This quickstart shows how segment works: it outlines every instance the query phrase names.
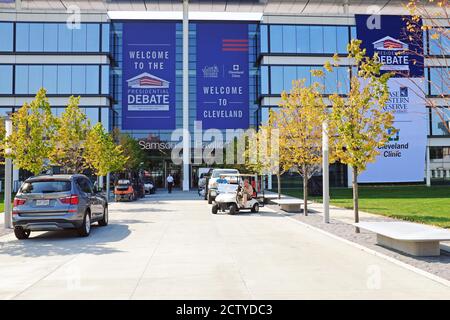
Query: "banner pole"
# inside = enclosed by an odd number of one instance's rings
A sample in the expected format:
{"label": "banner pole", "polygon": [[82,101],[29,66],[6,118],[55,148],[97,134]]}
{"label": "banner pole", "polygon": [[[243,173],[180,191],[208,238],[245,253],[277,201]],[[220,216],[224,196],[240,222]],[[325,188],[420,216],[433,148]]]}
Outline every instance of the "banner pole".
{"label": "banner pole", "polygon": [[190,154],[190,146],[189,123],[189,49],[189,17],[188,19],[189,4],[188,0],[183,0],[183,178],[182,187],[183,191],[189,191],[189,184],[190,176],[189,172]]}

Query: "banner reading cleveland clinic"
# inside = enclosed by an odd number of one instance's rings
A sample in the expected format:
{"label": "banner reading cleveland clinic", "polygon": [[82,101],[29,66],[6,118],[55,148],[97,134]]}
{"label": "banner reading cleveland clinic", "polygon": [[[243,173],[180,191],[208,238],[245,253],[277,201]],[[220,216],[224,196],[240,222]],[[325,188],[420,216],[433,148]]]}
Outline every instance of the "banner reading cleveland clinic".
{"label": "banner reading cleveland clinic", "polygon": [[122,97],[122,129],[175,129],[175,124],[175,36],[175,22],[125,22],[123,26],[123,52]]}
{"label": "banner reading cleveland clinic", "polygon": [[394,113],[394,126],[398,132],[391,138],[389,142],[379,149],[380,153],[375,162],[368,165],[366,171],[362,172],[359,178],[359,182],[408,182],[423,181],[425,170],[425,158],[427,138],[427,111],[424,98],[424,71],[423,50],[419,43],[413,43],[408,40],[406,29],[406,20],[401,16],[380,16],[356,15],[357,36],[362,42],[362,47],[366,49],[369,56],[377,53],[382,64],[381,72],[392,72],[396,74],[388,81],[390,98],[384,110]]}
{"label": "banner reading cleveland clinic", "polygon": [[214,128],[221,129],[235,129],[239,128],[246,129],[249,125],[249,52],[248,23],[204,23],[198,22],[197,27],[197,120],[201,121],[204,129]]}

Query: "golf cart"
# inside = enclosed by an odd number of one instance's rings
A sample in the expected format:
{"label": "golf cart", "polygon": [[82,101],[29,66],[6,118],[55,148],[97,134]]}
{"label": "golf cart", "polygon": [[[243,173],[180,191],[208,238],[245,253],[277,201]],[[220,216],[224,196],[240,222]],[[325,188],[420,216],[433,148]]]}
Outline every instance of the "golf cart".
{"label": "golf cart", "polygon": [[224,212],[229,212],[232,216],[242,210],[249,210],[253,213],[258,212],[260,207],[264,206],[264,204],[258,200],[255,190],[252,196],[248,198],[246,204],[243,203],[243,187],[245,179],[251,180],[252,177],[256,187],[257,181],[257,175],[245,174],[223,174],[220,178],[227,180],[229,183],[218,183],[218,194],[215,198],[212,208],[212,213],[216,215],[219,211]]}

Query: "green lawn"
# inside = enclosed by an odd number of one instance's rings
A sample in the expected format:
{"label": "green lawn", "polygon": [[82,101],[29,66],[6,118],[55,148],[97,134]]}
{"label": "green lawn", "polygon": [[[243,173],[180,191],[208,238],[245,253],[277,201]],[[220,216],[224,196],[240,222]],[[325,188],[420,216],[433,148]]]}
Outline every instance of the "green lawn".
{"label": "green lawn", "polygon": [[[446,228],[450,228],[450,186],[435,186],[431,187],[421,186],[371,186],[371,187],[359,187],[360,201],[360,209],[367,212],[374,213],[390,217],[434,225]],[[352,189],[344,188],[330,189],[331,204],[340,207],[352,209]],[[302,197],[302,193],[300,190],[286,189],[281,193],[296,197]],[[321,202],[321,197],[311,197],[311,199]]]}

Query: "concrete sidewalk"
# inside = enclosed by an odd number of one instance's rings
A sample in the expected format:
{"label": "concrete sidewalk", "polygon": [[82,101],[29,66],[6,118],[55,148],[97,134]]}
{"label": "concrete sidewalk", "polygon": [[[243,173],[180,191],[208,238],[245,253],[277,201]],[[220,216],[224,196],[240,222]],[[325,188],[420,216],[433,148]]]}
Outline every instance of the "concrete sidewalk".
{"label": "concrete sidewalk", "polygon": [[[330,205],[330,218],[334,219],[347,224],[354,224],[354,214],[353,210],[334,206]],[[383,221],[403,221],[401,220],[392,218],[384,216],[378,214],[374,214],[362,211],[359,212],[360,221],[370,222]],[[323,212],[324,212],[322,203],[313,202],[309,203],[308,201],[308,211],[311,210],[315,213],[323,217]],[[441,250],[446,250],[444,251],[450,252],[450,242],[441,242]],[[278,194],[268,191],[264,191],[271,196]],[[282,198],[295,198],[290,196],[285,195],[281,195]]]}
{"label": "concrete sidewalk", "polygon": [[110,224],[107,228],[94,227],[89,238],[79,238],[70,232],[34,233],[28,241],[17,241],[12,234],[0,237],[0,298],[5,299],[175,299],[418,299],[450,299],[450,288],[388,261],[308,228],[266,207],[258,214],[242,213],[236,216],[210,214],[211,207],[195,193],[174,192],[148,196],[143,200],[130,203],[112,203],[110,209]]}

